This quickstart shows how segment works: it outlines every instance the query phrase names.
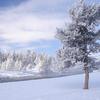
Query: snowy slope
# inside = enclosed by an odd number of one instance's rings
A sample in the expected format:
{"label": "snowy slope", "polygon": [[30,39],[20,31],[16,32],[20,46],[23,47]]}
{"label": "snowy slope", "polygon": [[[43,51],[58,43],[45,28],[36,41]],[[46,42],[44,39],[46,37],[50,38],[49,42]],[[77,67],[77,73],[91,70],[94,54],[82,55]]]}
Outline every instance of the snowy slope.
{"label": "snowy slope", "polygon": [[0,100],[100,100],[100,72],[95,72],[90,74],[90,89],[88,90],[84,90],[82,89],[83,81],[83,75],[76,75],[64,77],[58,78],[45,79],[35,80],[15,82],[4,83],[0,83]]}
{"label": "snowy slope", "polygon": [[38,72],[28,71],[1,71],[0,69],[0,83],[14,81],[20,81],[24,80],[22,81],[29,80],[37,79],[48,78],[52,78],[56,77],[69,76],[78,74],[82,74],[84,71],[83,72],[82,67],[72,67],[74,68],[70,68],[64,72],[49,72],[45,73],[47,72],[39,73],[40,72],[36,73]]}

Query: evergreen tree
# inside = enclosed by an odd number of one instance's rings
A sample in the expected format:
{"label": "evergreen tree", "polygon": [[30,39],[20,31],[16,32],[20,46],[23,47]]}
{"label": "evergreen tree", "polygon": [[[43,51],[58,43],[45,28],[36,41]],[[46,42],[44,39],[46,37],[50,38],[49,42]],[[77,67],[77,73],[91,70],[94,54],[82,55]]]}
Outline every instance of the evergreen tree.
{"label": "evergreen tree", "polygon": [[100,43],[97,41],[100,40],[100,31],[97,27],[100,23],[100,5],[95,4],[93,5],[88,5],[82,0],[78,3],[78,5],[74,7],[70,10],[70,14],[71,22],[62,29],[58,29],[57,31],[56,38],[57,38],[62,42],[63,46],[58,52],[58,58],[63,62],[64,66],[69,66],[66,64],[70,63],[69,67],[74,64],[78,62],[82,62],[84,64],[83,68],[85,73],[85,78],[84,89],[88,89],[89,77],[89,71],[92,66],[90,66],[93,61],[91,57],[89,56],[91,53],[98,52],[100,51]]}

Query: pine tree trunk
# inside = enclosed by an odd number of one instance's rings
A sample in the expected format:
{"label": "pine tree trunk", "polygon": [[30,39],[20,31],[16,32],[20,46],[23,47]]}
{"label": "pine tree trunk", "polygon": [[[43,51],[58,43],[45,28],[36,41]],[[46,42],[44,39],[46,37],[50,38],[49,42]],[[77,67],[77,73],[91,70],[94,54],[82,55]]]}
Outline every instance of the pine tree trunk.
{"label": "pine tree trunk", "polygon": [[85,76],[84,85],[84,89],[88,89],[89,87],[89,71],[87,66],[84,66]]}

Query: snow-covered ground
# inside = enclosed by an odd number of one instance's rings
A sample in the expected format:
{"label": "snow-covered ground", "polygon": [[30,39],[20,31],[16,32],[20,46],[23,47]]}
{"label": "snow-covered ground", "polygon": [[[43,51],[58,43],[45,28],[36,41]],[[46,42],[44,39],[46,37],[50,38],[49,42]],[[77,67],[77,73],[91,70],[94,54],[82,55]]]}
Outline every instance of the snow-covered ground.
{"label": "snow-covered ground", "polygon": [[65,76],[69,76],[78,74],[82,74],[84,72],[82,68],[83,67],[78,66],[80,67],[76,67],[70,68],[64,72],[43,72],[41,73],[37,72],[39,73],[32,71],[4,71],[0,70],[0,83],[7,82],[16,81],[20,81],[24,80],[22,81],[28,80],[39,79],[48,78],[52,78]]}
{"label": "snow-covered ground", "polygon": [[84,76],[83,74],[79,75],[75,75],[71,76],[57,78],[41,79],[37,80],[23,81],[17,82],[1,83],[0,84],[0,100],[100,100],[100,72],[94,72],[90,74],[90,89],[88,90],[83,90],[82,88],[83,84]]}

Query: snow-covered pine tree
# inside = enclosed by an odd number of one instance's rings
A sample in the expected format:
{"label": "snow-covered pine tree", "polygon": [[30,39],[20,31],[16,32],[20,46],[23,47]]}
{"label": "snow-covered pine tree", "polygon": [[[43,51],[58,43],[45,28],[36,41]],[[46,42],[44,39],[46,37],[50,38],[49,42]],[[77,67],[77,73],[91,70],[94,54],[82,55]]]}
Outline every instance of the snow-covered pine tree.
{"label": "snow-covered pine tree", "polygon": [[[61,48],[58,52],[58,56],[62,61],[62,62],[66,64],[70,61],[72,65],[73,64],[74,64],[81,61],[84,65],[83,67],[85,74],[85,76],[84,89],[88,89],[89,77],[89,71],[91,66],[88,65],[92,62],[91,61],[90,54],[95,52],[99,52],[100,50],[100,42],[97,41],[100,41],[100,32],[99,27],[96,26],[100,25],[100,5],[98,4],[89,5],[85,3],[84,4],[84,0],[81,0],[78,4],[78,5],[74,7],[70,10],[70,14],[71,22],[66,26],[65,24],[65,28],[61,29],[58,29],[56,36],[62,43],[63,44],[63,48]],[[68,67],[67,64],[66,66]]]}
{"label": "snow-covered pine tree", "polygon": [[35,62],[36,64],[35,69],[34,67],[34,71],[39,72],[45,74],[49,74],[51,71],[52,61],[53,57],[50,57],[44,53],[42,54],[38,54]]}

